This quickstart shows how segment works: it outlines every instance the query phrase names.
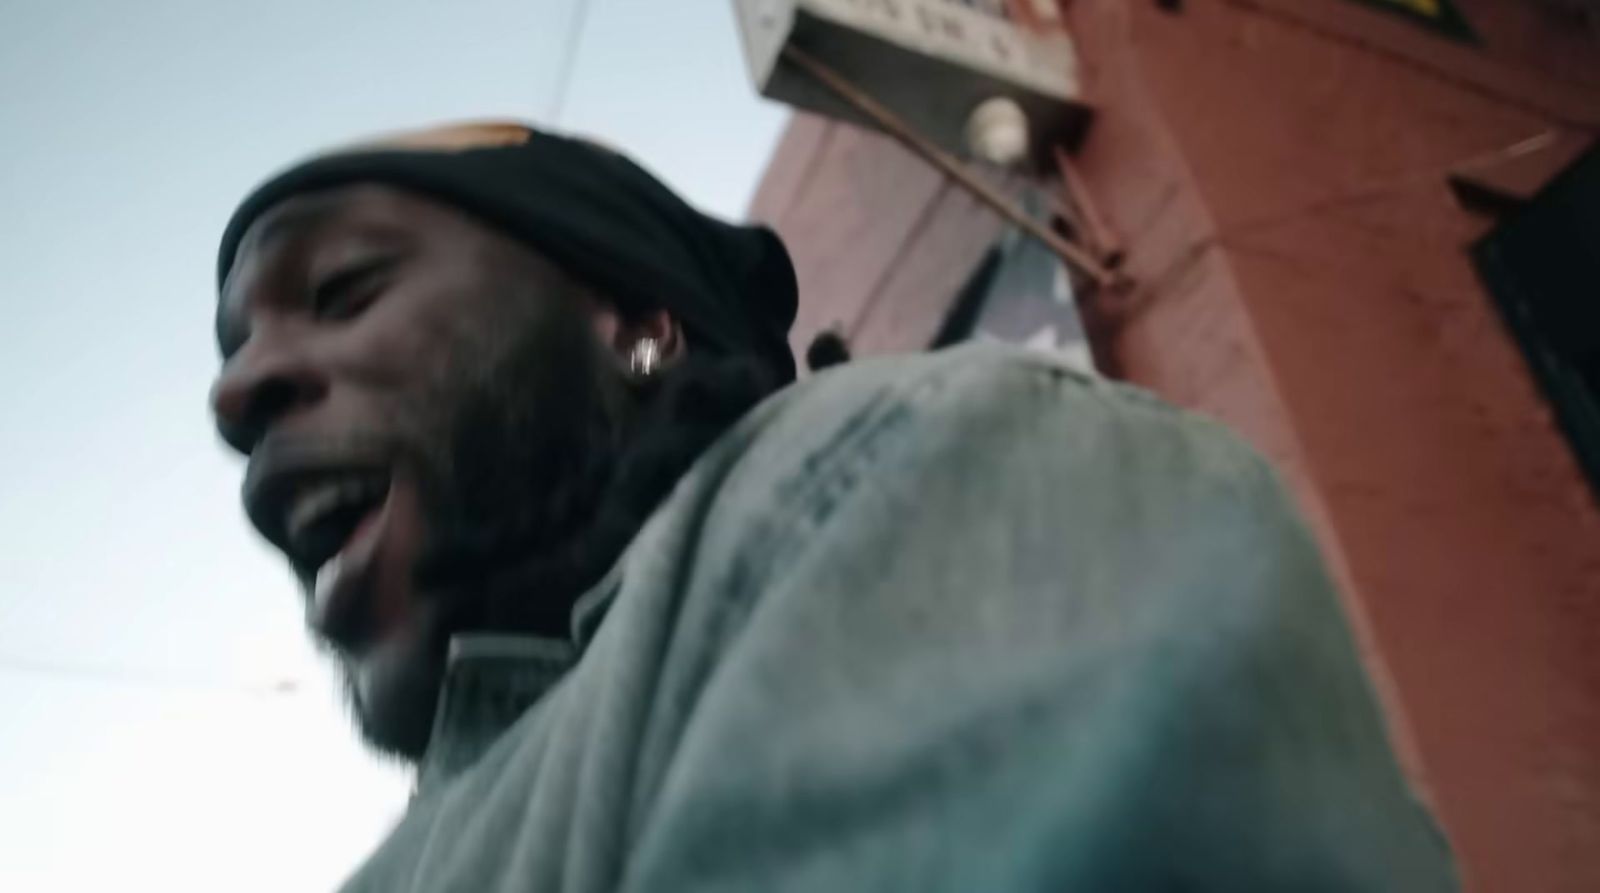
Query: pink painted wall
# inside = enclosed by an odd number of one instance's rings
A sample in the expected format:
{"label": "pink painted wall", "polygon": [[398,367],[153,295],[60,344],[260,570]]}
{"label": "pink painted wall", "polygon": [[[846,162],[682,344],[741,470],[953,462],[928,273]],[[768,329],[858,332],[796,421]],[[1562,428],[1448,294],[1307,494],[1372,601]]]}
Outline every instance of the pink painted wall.
{"label": "pink painted wall", "polygon": [[[1335,0],[1195,2],[1181,16],[1084,0],[1077,15],[1121,19],[1124,42],[1211,219],[1202,243],[1226,266],[1297,443],[1366,628],[1392,682],[1421,778],[1455,840],[1476,890],[1600,891],[1600,514],[1568,448],[1463,250],[1490,225],[1455,204],[1444,175],[1545,133],[1592,135],[1600,124],[1600,39],[1549,20],[1533,3],[1461,3],[1486,40],[1485,52],[1462,48],[1404,22]],[[1195,339],[1163,338],[1154,349],[1215,354]]]}
{"label": "pink painted wall", "polygon": [[[1410,770],[1443,819],[1474,891],[1576,893],[1600,890],[1600,510],[1464,250],[1492,224],[1455,204],[1444,178],[1465,161],[1485,177],[1562,158],[1501,160],[1496,153],[1545,133],[1553,146],[1579,146],[1600,131],[1600,40],[1527,0],[1458,0],[1485,42],[1464,46],[1350,0],[1188,0],[1176,15],[1141,0],[1073,0],[1068,12],[1098,117],[1077,162],[1128,247],[1134,293],[1085,307],[1112,372],[1228,422],[1275,460],[1296,489],[1343,584]],[[797,345],[828,324],[847,329],[866,352],[920,347],[999,225],[990,216],[884,138],[801,116],[782,145],[751,211],[780,228],[796,252],[804,298]]]}

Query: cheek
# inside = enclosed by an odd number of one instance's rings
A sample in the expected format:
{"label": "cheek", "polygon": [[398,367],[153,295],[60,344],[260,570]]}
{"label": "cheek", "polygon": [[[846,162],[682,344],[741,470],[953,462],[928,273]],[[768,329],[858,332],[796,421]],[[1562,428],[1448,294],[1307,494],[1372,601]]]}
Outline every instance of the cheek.
{"label": "cheek", "polygon": [[[493,460],[484,454],[515,446],[519,451],[553,419],[567,419],[577,413],[567,405],[589,399],[602,342],[595,334],[615,318],[605,313],[588,313],[556,294],[494,287],[465,268],[412,278],[391,288],[339,334],[346,396],[362,415],[388,434],[401,454],[408,454],[426,507],[446,503],[473,469],[460,467],[464,454]],[[515,444],[506,444],[507,434],[514,434]]]}
{"label": "cheek", "polygon": [[448,345],[448,332],[441,331],[437,321],[420,312],[415,297],[403,291],[398,291],[377,302],[359,317],[346,323],[338,334],[342,370],[349,379],[361,384],[403,391],[409,383],[417,379],[425,366],[442,355]]}
{"label": "cheek", "polygon": [[[477,369],[493,356],[493,346],[484,336],[492,327],[476,323],[444,302],[414,289],[396,289],[379,299],[360,316],[329,332],[327,347],[335,399],[351,422],[384,434],[400,452],[428,466],[440,463],[454,407],[471,379],[485,374]],[[426,478],[427,469],[417,471]]]}

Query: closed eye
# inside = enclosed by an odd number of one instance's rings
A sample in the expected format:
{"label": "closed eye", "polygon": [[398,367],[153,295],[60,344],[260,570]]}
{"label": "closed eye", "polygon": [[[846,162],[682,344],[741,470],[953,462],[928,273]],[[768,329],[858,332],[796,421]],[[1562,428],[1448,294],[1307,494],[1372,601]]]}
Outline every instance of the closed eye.
{"label": "closed eye", "polygon": [[312,287],[310,294],[310,307],[313,315],[321,319],[342,320],[354,317],[367,307],[388,283],[388,273],[393,265],[391,258],[382,257],[351,264],[324,277]]}

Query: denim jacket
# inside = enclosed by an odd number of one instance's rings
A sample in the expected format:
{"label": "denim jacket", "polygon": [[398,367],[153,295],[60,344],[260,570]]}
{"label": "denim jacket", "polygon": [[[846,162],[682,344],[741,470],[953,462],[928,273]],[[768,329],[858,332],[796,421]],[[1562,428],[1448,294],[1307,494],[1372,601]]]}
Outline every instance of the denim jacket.
{"label": "denim jacket", "polygon": [[703,455],[646,525],[608,577],[577,604],[570,641],[484,636],[458,638],[417,795],[389,838],[347,884],[347,891],[1167,891],[1431,891],[1456,889],[1448,847],[1398,769],[1348,628],[1314,546],[1264,462],[1222,429],[1125,387],[1083,376],[1041,356],[995,347],[968,347],[935,354],[861,362],[816,376],[766,401]]}

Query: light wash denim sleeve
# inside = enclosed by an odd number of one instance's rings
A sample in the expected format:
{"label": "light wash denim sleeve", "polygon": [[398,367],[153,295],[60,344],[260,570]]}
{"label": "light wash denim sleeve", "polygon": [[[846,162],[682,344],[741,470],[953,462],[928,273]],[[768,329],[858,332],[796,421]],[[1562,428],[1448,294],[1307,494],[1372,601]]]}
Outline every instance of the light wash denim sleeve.
{"label": "light wash denim sleeve", "polygon": [[973,347],[936,354],[846,365],[765,402],[697,462],[606,579],[583,599],[570,642],[504,636],[458,636],[418,795],[393,832],[344,888],[351,893],[687,893],[691,891],[977,891],[1396,891],[1424,893],[1455,888],[1448,848],[1400,775],[1333,590],[1309,538],[1265,465],[1224,430],[1140,395],[1008,349]]}
{"label": "light wash denim sleeve", "polygon": [[874,398],[860,399],[871,368],[813,381],[720,481],[683,573],[672,637],[652,685],[673,703],[654,705],[637,765],[623,889],[637,891],[1430,891],[1456,889],[1448,847],[1400,773],[1340,607],[1311,539],[1265,464],[1223,430],[1132,392],[1009,352],[972,349],[903,384],[884,377]]}

